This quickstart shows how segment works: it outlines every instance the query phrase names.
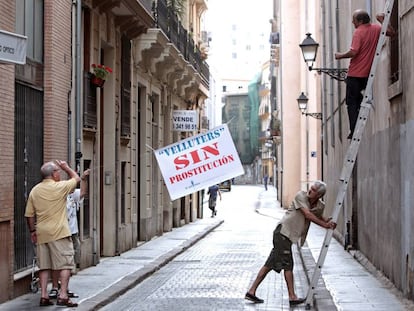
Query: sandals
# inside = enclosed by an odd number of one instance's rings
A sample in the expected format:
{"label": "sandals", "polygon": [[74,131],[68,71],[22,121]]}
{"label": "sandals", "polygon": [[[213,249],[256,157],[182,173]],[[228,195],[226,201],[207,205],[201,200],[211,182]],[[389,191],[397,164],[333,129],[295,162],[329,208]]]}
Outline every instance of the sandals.
{"label": "sandals", "polygon": [[69,298],[79,298],[79,295],[69,290],[67,290],[67,294]]}
{"label": "sandals", "polygon": [[59,306],[74,307],[78,307],[78,303],[76,303],[72,302],[69,298],[57,298],[57,304],[55,305]]}
{"label": "sandals", "polygon": [[[58,289],[53,288],[53,289],[50,290],[48,296],[49,294],[49,299],[57,299],[57,298],[59,294]],[[69,290],[67,290],[67,294],[69,298],[79,298],[79,295]]]}
{"label": "sandals", "polygon": [[[79,294],[78,296],[77,294],[73,292],[68,289],[67,292],[68,297],[71,298],[79,298]],[[59,291],[61,287],[61,283],[59,280],[58,282],[58,289]],[[57,294],[56,296],[53,298],[57,298]],[[50,296],[49,294],[49,298],[51,298]]]}
{"label": "sandals", "polygon": [[43,296],[40,300],[39,306],[41,307],[54,305],[54,303],[48,298],[43,298]]}
{"label": "sandals", "polygon": [[58,289],[54,288],[52,288],[49,292],[48,297],[49,295],[49,299],[57,299],[58,295]]}

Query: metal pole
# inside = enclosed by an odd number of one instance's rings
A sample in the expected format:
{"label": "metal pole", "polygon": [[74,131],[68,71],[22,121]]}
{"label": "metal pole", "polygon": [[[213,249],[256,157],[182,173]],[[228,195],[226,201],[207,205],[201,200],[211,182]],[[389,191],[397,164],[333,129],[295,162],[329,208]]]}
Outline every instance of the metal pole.
{"label": "metal pole", "polygon": [[80,161],[82,156],[81,147],[81,127],[82,123],[81,108],[81,87],[82,79],[81,56],[81,27],[82,11],[82,7],[81,0],[76,0],[76,13],[76,49],[75,54],[76,64],[75,79],[76,83],[75,102],[75,132],[75,144],[76,148],[75,157],[75,167],[77,172],[80,173]]}

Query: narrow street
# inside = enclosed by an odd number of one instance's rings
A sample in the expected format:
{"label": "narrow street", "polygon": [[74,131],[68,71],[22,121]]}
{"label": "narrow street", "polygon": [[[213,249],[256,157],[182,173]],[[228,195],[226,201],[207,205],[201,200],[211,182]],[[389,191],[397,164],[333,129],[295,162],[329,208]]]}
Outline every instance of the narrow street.
{"label": "narrow street", "polygon": [[[284,214],[277,201],[275,187],[265,191],[263,186],[236,186],[229,192],[223,192],[223,200],[218,203],[218,213],[216,218],[210,218],[211,213],[207,207],[207,197],[204,201],[204,218],[166,233],[118,256],[105,258],[96,266],[82,270],[71,278],[70,289],[81,296],[74,301],[79,303],[78,311],[105,310],[197,311],[258,310],[306,310],[305,304],[289,308],[287,292],[283,275],[271,272],[258,289],[256,295],[266,301],[262,304],[254,304],[244,299],[244,295],[267,257],[272,246],[272,233],[277,222]],[[399,311],[414,310],[414,304],[403,297],[387,280],[371,269],[366,263],[362,266],[353,253],[345,251],[339,242],[332,240],[314,299],[312,310],[329,311],[340,310],[347,311],[368,310]],[[307,294],[308,286],[307,276],[312,275],[326,231],[312,224],[305,244],[300,250],[293,245],[295,285],[297,295],[302,298]],[[42,310],[46,308],[38,306],[40,293],[28,293],[0,305],[0,310]],[[47,307],[47,310],[63,310],[58,305]]]}
{"label": "narrow street", "polygon": [[[262,186],[239,186],[235,185],[230,192],[222,191],[222,202],[218,201],[217,217],[223,219],[224,223],[206,237],[140,284],[101,310],[199,310],[288,310],[289,306],[286,287],[282,275],[270,273],[258,290],[257,295],[265,300],[264,304],[253,304],[244,299],[245,293],[261,266],[265,261],[272,245],[272,233],[276,223],[284,213],[275,200],[274,188],[266,192]],[[300,284],[306,284],[305,280],[296,279],[297,293],[302,298],[306,293]],[[256,213],[256,207],[261,203],[260,210],[268,210],[267,215]],[[204,211],[206,217],[211,216],[206,203]],[[305,306],[299,306],[294,309],[301,310]],[[296,264],[295,269],[300,268],[301,264]]]}

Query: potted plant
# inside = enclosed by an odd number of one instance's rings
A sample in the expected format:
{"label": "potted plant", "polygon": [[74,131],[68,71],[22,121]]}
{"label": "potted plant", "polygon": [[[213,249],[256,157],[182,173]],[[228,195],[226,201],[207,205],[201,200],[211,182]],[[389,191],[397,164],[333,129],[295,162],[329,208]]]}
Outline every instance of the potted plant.
{"label": "potted plant", "polygon": [[106,79],[111,72],[112,74],[112,70],[110,67],[100,64],[92,64],[93,76],[91,80],[92,83],[98,87],[102,87],[103,86]]}

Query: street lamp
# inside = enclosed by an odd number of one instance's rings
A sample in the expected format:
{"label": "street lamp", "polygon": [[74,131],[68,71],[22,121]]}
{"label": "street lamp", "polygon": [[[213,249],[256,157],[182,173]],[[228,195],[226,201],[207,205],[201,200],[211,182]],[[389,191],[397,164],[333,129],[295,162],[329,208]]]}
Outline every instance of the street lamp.
{"label": "street lamp", "polygon": [[301,93],[297,99],[298,105],[299,108],[303,115],[310,116],[317,119],[322,119],[322,113],[308,113],[306,112],[307,110],[308,97],[303,93],[305,92],[301,92]]}
{"label": "street lamp", "polygon": [[339,81],[345,81],[347,73],[347,69],[329,68],[313,68],[313,62],[315,62],[318,48],[319,44],[312,38],[310,33],[307,33],[305,38],[300,45],[304,59],[308,67],[309,71],[316,70],[318,74],[325,73],[331,77]]}

